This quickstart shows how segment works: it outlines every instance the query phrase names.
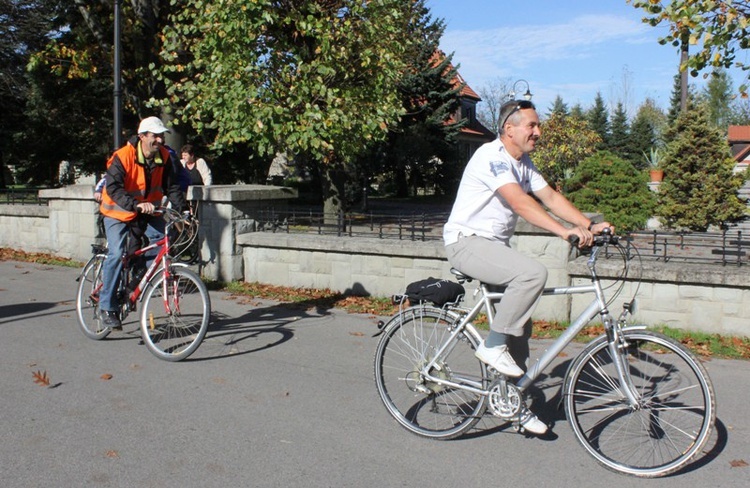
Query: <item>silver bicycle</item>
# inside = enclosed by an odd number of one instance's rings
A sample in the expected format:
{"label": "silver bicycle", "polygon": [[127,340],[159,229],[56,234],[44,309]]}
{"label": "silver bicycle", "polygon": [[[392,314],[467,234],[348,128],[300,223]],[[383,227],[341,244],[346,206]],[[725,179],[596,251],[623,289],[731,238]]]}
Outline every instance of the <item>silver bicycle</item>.
{"label": "silver bicycle", "polygon": [[[479,299],[472,309],[460,307],[459,301],[439,307],[422,304],[402,309],[385,324],[375,353],[374,372],[378,392],[388,411],[401,426],[418,435],[435,439],[450,439],[460,436],[472,428],[488,408],[493,415],[511,422],[520,431],[519,416],[525,408],[525,393],[544,370],[591,320],[599,316],[606,332],[591,342],[571,361],[563,382],[562,397],[568,422],[581,445],[598,461],[611,470],[641,477],[658,477],[674,472],[685,466],[707,442],[715,422],[716,408],[713,386],[703,365],[688,349],[672,339],[628,322],[634,306],[634,299],[624,305],[622,314],[615,320],[608,309],[609,302],[621,291],[631,257],[617,236],[606,233],[596,238],[587,262],[591,275],[591,284],[544,289],[543,296],[581,294],[594,294],[591,303],[516,382],[503,376],[476,358],[474,353],[482,338],[472,322],[484,309],[491,321],[494,301],[502,299],[503,292],[491,292],[483,282],[478,285]],[[618,290],[608,302],[604,287],[596,271],[597,259],[613,250],[621,255],[624,265]],[[460,282],[472,281],[470,277],[452,270]]]}

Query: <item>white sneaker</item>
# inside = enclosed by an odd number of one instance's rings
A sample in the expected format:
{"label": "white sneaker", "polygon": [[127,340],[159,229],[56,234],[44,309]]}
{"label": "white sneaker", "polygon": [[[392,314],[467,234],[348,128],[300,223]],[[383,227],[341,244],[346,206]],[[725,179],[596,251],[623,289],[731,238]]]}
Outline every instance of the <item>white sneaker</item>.
{"label": "white sneaker", "polygon": [[546,433],[548,429],[547,425],[538,419],[538,417],[532,413],[529,409],[524,407],[520,413],[519,422],[523,429],[534,434],[538,435],[542,435]]}
{"label": "white sneaker", "polygon": [[476,357],[502,374],[513,377],[519,377],[523,375],[523,370],[517,365],[508,351],[506,345],[488,348],[485,345],[483,340],[475,352]]}

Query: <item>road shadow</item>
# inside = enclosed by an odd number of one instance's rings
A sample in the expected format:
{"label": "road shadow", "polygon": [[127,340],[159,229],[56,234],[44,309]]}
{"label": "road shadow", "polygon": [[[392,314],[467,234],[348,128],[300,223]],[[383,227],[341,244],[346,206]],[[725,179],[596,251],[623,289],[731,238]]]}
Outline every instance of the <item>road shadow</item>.
{"label": "road shadow", "polygon": [[276,303],[239,295],[228,295],[224,300],[233,300],[242,305],[247,305],[250,310],[239,316],[229,316],[220,312],[212,312],[209,329],[201,345],[196,352],[184,361],[202,361],[228,358],[269,349],[281,345],[294,337],[294,324],[303,319],[319,318],[331,315],[335,303],[346,295],[342,293],[325,297],[292,302]]}
{"label": "road shadow", "polygon": [[47,302],[27,302],[25,303],[20,303],[0,306],[0,325],[2,324],[14,322],[18,317],[23,316],[32,315],[36,317],[40,317],[46,315],[60,314],[59,310],[49,314],[41,314],[41,312],[51,309],[61,304],[57,303]]}

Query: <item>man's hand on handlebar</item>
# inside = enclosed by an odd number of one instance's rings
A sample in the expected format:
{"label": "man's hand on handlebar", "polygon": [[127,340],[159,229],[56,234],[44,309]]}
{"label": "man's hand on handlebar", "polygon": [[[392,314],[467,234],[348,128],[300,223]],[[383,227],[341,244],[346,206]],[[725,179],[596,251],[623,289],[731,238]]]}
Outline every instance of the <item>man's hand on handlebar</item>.
{"label": "man's hand on handlebar", "polygon": [[601,234],[605,229],[609,229],[611,234],[615,234],[615,228],[608,222],[599,222],[601,223],[591,224],[591,233],[595,235]]}
{"label": "man's hand on handlebar", "polygon": [[149,215],[153,214],[156,207],[151,203],[149,202],[141,202],[136,205],[136,208],[138,212]]}
{"label": "man's hand on handlebar", "polygon": [[614,227],[608,222],[601,222],[591,225],[590,231],[587,227],[579,226],[569,229],[564,238],[573,245],[579,248],[583,248],[592,246],[594,242],[594,236],[602,233],[605,229],[609,229],[611,233],[614,233]]}

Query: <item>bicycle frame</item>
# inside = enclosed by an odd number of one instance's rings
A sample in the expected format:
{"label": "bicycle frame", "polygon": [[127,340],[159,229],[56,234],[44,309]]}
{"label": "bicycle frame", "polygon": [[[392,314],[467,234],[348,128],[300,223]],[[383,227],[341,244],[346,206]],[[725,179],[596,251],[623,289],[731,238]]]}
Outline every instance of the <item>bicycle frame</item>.
{"label": "bicycle frame", "polygon": [[[594,247],[587,264],[592,276],[592,284],[564,287],[550,287],[543,290],[542,296],[552,296],[595,293],[595,297],[587,307],[571,323],[561,336],[554,341],[550,346],[531,366],[525,374],[518,379],[516,386],[521,393],[526,390],[585,326],[590,321],[597,315],[601,316],[609,342],[613,358],[616,358],[616,368],[622,385],[627,385],[623,390],[631,405],[637,405],[638,401],[626,373],[627,368],[621,362],[621,357],[617,350],[618,346],[617,331],[614,321],[609,312],[601,283],[595,271],[594,266],[602,247]],[[482,387],[482,384],[475,382],[466,382],[471,385],[455,383],[430,374],[431,370],[440,371],[438,359],[447,355],[456,343],[457,338],[465,329],[479,342],[483,339],[472,323],[484,308],[491,323],[493,316],[493,303],[504,296],[504,292],[490,292],[482,282],[479,287],[482,297],[469,311],[465,313],[447,339],[435,353],[433,358],[425,365],[422,372],[427,380],[446,386],[467,390],[486,396],[490,393]],[[625,311],[620,320],[624,322]],[[461,316],[456,313],[456,318]]]}
{"label": "bicycle frame", "polygon": [[145,289],[148,283],[157,273],[162,268],[168,273],[169,264],[168,259],[169,239],[167,233],[166,235],[155,242],[137,250],[132,254],[124,259],[129,260],[141,256],[154,249],[159,248],[157,255],[134,289],[129,295],[129,302],[134,303],[138,300]]}
{"label": "bicycle frame", "polygon": [[[171,224],[168,222],[165,228],[164,236],[156,241],[148,244],[148,245],[135,251],[134,253],[123,258],[123,270],[128,269],[124,264],[133,258],[143,256],[148,252],[158,248],[158,252],[152,263],[131,293],[128,296],[128,302],[131,307],[139,300],[153,277],[163,270],[165,277],[163,281],[164,293],[163,292],[165,310],[169,315],[173,312],[172,307],[166,298],[168,296],[166,288],[170,283],[170,266],[176,266],[187,267],[188,265],[184,263],[172,263],[169,253],[170,245],[169,233]],[[179,300],[175,299],[174,307],[179,308]]]}

